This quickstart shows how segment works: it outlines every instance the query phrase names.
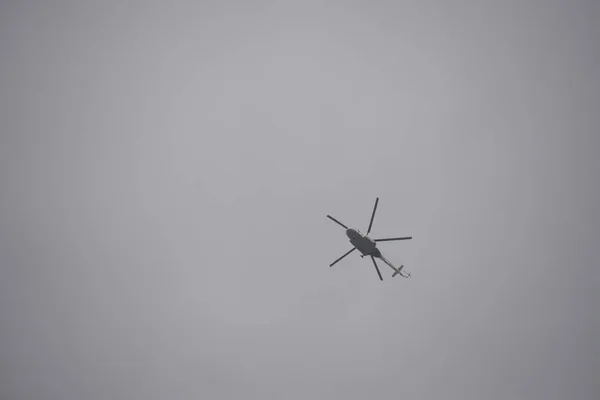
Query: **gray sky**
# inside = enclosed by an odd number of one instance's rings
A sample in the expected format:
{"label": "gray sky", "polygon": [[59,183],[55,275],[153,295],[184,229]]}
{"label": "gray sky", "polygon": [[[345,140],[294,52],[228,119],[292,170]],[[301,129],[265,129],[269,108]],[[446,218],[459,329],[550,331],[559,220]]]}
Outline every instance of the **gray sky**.
{"label": "gray sky", "polygon": [[[600,134],[600,4],[596,1],[418,1],[124,2],[108,1],[3,1],[0,10],[0,395],[5,400],[124,399],[555,399],[600,399],[600,249]],[[384,265],[382,283],[368,260],[353,254],[332,269],[327,266],[351,247],[341,228],[325,218],[326,213],[365,231],[376,195],[381,199],[373,230],[374,236],[413,235],[413,241],[380,244],[384,255],[413,273],[413,280],[395,279]]]}

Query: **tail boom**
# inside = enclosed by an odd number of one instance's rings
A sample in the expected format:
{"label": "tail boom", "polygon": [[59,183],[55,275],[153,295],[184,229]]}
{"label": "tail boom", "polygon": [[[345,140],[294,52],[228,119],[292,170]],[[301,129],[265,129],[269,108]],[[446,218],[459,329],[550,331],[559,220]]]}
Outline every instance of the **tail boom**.
{"label": "tail boom", "polygon": [[383,257],[381,257],[382,261],[389,266],[394,270],[392,277],[394,277],[397,275],[399,275],[405,278],[409,278],[411,276],[410,273],[407,273],[407,275],[405,275],[401,272],[404,267],[405,266],[401,265],[400,268],[396,268],[390,261]]}

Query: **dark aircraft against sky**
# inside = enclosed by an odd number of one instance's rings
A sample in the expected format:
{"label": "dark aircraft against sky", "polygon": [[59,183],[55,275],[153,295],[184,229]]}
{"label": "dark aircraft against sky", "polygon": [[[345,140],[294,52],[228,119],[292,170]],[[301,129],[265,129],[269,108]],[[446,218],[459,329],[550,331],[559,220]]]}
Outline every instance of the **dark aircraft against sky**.
{"label": "dark aircraft against sky", "polygon": [[402,265],[398,269],[388,260],[383,256],[381,252],[377,247],[378,242],[405,240],[413,239],[410,237],[399,237],[391,238],[373,239],[369,236],[378,204],[380,198],[376,198],[376,200],[369,225],[366,234],[362,234],[358,229],[350,228],[330,215],[327,215],[327,217],[344,228],[351,244],[353,245],[353,248],[333,262],[330,266],[331,267],[340,261],[349,254],[358,249],[361,254],[361,258],[367,256],[371,258],[380,279],[383,280],[377,263],[375,259],[378,258],[394,270],[392,277],[399,275],[405,278],[410,278],[410,273],[406,272],[406,276],[401,270],[405,267]]}

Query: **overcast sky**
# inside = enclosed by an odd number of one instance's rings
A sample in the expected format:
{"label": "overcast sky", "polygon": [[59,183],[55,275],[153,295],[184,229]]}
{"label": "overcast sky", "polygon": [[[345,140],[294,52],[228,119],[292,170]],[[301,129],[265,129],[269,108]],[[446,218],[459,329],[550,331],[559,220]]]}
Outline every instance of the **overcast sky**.
{"label": "overcast sky", "polygon": [[[493,399],[594,400],[600,398],[600,27],[599,1],[266,1],[3,1],[0,8],[0,396],[3,400],[304,399]],[[332,268],[327,266],[351,247],[343,229],[326,218],[327,213],[365,232],[376,196],[381,197],[372,236],[414,236],[412,241],[380,243],[384,256],[413,273],[413,279],[390,278],[392,271],[382,264],[383,283],[369,261],[354,253]]]}

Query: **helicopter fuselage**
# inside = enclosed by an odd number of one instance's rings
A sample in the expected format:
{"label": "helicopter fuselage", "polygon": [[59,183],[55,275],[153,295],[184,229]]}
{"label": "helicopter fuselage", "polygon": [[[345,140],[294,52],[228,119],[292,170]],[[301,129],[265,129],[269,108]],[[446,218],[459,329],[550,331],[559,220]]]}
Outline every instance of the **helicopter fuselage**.
{"label": "helicopter fuselage", "polygon": [[350,228],[346,230],[346,232],[351,244],[365,256],[381,257],[381,253],[376,246],[376,242],[372,239],[366,235],[364,235],[359,231],[355,229]]}

